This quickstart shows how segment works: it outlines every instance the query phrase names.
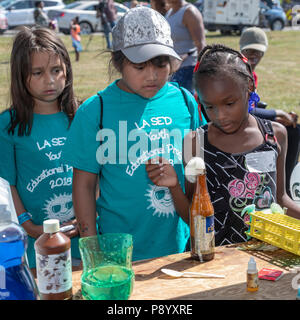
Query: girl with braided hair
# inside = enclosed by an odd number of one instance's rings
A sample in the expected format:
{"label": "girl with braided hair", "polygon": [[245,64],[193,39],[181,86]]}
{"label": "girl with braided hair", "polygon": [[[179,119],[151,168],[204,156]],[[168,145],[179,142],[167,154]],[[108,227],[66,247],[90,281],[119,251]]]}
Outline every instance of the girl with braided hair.
{"label": "girl with braided hair", "polygon": [[[243,208],[248,205],[255,204],[257,210],[269,208],[273,201],[288,209],[286,214],[300,219],[300,208],[287,196],[285,188],[285,161],[287,146],[287,135],[285,127],[279,123],[261,119],[249,114],[248,109],[260,99],[255,92],[255,85],[250,64],[247,59],[239,52],[222,45],[205,46],[199,55],[197,64],[194,70],[194,82],[198,97],[198,103],[205,111],[210,120],[208,124],[187,135],[184,142],[184,161],[186,165],[191,158],[197,156],[203,157],[206,167],[208,188],[215,212],[215,219],[216,245],[242,242],[247,240],[245,232],[248,228],[247,221],[250,217],[241,215]],[[182,191],[172,167],[167,164],[148,164],[147,169],[149,178],[159,186],[166,186],[170,188],[175,207],[185,221],[189,222],[189,206],[192,200],[195,184],[186,180],[185,195]]]}

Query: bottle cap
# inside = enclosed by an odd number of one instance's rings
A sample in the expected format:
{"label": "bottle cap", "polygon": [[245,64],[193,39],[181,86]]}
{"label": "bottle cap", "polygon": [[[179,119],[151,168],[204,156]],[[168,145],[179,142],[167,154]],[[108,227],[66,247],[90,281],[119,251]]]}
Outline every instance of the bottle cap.
{"label": "bottle cap", "polygon": [[196,176],[198,175],[205,174],[206,172],[205,164],[203,159],[200,157],[193,157],[187,164],[185,168],[185,174],[186,178],[189,182],[194,183],[196,180]]}
{"label": "bottle cap", "polygon": [[50,220],[45,220],[43,223],[43,229],[44,233],[55,233],[59,231],[60,231],[60,224],[58,219],[48,219]]}
{"label": "bottle cap", "polygon": [[257,271],[256,263],[253,257],[251,257],[248,263],[248,271]]}
{"label": "bottle cap", "polygon": [[11,221],[11,214],[9,210],[6,208],[9,207],[5,204],[0,204],[0,221],[4,222],[5,221]]}

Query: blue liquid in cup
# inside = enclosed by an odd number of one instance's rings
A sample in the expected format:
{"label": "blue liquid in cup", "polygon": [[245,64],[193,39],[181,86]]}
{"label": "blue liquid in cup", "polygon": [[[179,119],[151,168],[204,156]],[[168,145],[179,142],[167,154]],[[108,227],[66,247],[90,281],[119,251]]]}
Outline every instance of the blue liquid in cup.
{"label": "blue liquid in cup", "polygon": [[32,275],[22,258],[25,252],[26,241],[26,237],[22,229],[18,225],[14,224],[8,225],[8,223],[6,228],[2,228],[0,232],[0,300],[37,300],[37,289]]}

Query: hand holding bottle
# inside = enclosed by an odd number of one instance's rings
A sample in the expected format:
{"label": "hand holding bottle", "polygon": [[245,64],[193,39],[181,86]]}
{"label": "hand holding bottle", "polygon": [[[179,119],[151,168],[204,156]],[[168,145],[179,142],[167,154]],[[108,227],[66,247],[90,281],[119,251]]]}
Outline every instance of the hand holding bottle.
{"label": "hand holding bottle", "polygon": [[146,162],[146,169],[148,176],[153,183],[158,186],[162,186],[172,188],[170,187],[174,187],[178,184],[178,180],[177,175],[173,167],[169,162],[168,160],[161,157],[157,157]]}

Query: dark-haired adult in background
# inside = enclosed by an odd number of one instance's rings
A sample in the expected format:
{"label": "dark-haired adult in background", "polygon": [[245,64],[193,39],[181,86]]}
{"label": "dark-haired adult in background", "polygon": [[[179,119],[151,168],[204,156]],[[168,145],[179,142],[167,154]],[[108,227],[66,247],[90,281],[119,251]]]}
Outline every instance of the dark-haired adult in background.
{"label": "dark-haired adult in background", "polygon": [[99,0],[99,5],[98,3],[96,17],[100,18],[100,21],[102,25],[104,34],[105,36],[107,45],[107,49],[111,49],[112,47],[110,38],[110,34],[112,30],[116,23],[117,17],[117,11],[115,7],[114,2],[113,0]]}
{"label": "dark-haired adult in background", "polygon": [[151,8],[157,11],[164,16],[165,16],[169,8],[167,2],[167,0],[150,0],[150,2]]}
{"label": "dark-haired adult in background", "polygon": [[44,2],[42,1],[36,1],[35,4],[35,9],[33,13],[36,26],[44,27],[48,27],[50,22],[50,20],[47,15],[47,13],[43,10],[44,6]]}
{"label": "dark-haired adult in background", "polygon": [[[291,112],[289,113],[281,110],[258,108],[254,108],[249,112],[258,117],[271,120],[272,121],[276,121],[282,124],[286,127],[288,139],[288,144],[285,168],[286,174],[286,189],[289,196],[291,195],[290,190],[290,179],[292,172],[298,161],[300,149],[300,127],[297,123],[298,117],[297,113]],[[256,27],[252,27],[245,30],[242,34],[240,40],[240,49],[242,54],[247,57],[252,68],[256,89],[258,84],[258,78],[255,69],[261,60],[268,47],[268,41],[266,33],[260,28]]]}
{"label": "dark-haired adult in background", "polygon": [[167,4],[171,9],[167,12],[165,16],[171,27],[171,34],[175,50],[181,57],[183,61],[181,63],[178,70],[172,75],[171,81],[178,82],[179,85],[194,93],[193,84],[193,70],[196,64],[198,53],[206,46],[205,37],[205,31],[202,16],[199,10],[193,5],[183,0],[167,0]]}

